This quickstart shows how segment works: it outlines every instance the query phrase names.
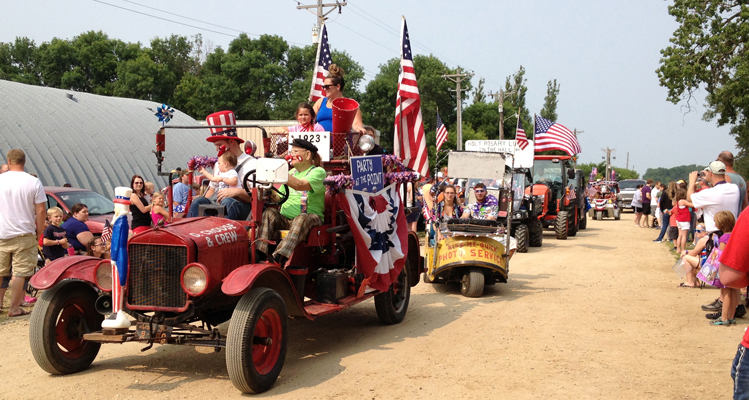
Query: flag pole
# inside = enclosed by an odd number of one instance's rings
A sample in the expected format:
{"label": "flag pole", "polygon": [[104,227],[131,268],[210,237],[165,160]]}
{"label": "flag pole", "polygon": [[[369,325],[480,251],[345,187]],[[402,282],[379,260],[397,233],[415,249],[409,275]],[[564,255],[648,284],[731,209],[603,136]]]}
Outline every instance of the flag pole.
{"label": "flag pole", "polygon": [[[399,118],[400,120],[398,128],[399,132],[395,132],[398,134],[398,139],[399,153],[403,154],[402,138],[403,116],[403,110],[402,106],[404,100],[400,99],[399,108]],[[403,68],[402,64],[403,56],[403,42],[404,34],[405,16],[402,15],[401,36],[400,44],[399,44],[401,56],[401,61],[399,78],[397,90],[400,90],[400,87],[403,74]],[[397,99],[400,94],[396,93]],[[409,161],[410,163],[410,156]]]}
{"label": "flag pole", "polygon": [[322,39],[326,30],[325,25],[323,22],[318,43],[318,48],[316,52],[316,56],[314,65],[313,70],[313,75],[311,83],[310,93],[308,98],[308,102],[311,102],[313,96],[317,71],[317,67],[319,63],[319,60],[322,43]]}

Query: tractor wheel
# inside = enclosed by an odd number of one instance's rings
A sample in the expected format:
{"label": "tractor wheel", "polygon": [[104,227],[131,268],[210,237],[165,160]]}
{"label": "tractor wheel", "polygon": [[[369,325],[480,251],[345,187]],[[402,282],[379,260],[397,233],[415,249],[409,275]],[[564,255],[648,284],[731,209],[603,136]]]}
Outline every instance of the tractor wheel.
{"label": "tractor wheel", "polygon": [[228,374],[235,387],[244,393],[261,393],[271,388],[277,379],[284,363],[287,351],[288,329],[288,316],[285,304],[281,296],[275,291],[269,288],[255,288],[243,295],[232,314],[227,335],[226,349],[227,349],[226,359]]}
{"label": "tractor wheel", "polygon": [[596,217],[598,220],[602,220],[603,218],[603,211],[597,211],[596,213]]}
{"label": "tractor wheel", "polygon": [[485,278],[482,270],[478,268],[467,268],[461,280],[461,294],[467,297],[479,297],[483,294],[485,283]]}
{"label": "tractor wheel", "polygon": [[579,220],[577,214],[576,216],[577,209],[573,209],[573,210],[574,211],[570,212],[570,216],[568,224],[568,236],[576,236],[578,229]]}
{"label": "tractor wheel", "polygon": [[42,293],[31,315],[29,330],[30,343],[31,351],[38,365],[45,371],[51,374],[60,375],[69,374],[82,371],[88,368],[94,360],[100,349],[100,343],[84,341],[83,334],[101,330],[103,316],[95,310],[96,292],[88,285],[82,282],[72,281],[56,284],[53,288]]}
{"label": "tractor wheel", "polygon": [[391,325],[399,323],[404,319],[407,311],[410,299],[410,286],[408,277],[409,265],[407,257],[406,261],[401,272],[398,276],[397,280],[390,285],[388,291],[375,295],[374,301],[377,314],[381,322],[386,325]]}
{"label": "tractor wheel", "polygon": [[583,212],[582,214],[582,218],[579,223],[579,229],[581,230],[585,230],[587,227],[587,212]]}
{"label": "tractor wheel", "polygon": [[556,238],[560,240],[566,240],[568,235],[569,221],[569,217],[568,212],[564,211],[560,211],[557,216],[555,223],[555,230]]}
{"label": "tractor wheel", "polygon": [[516,228],[515,233],[515,238],[517,242],[517,253],[527,253],[529,245],[529,230],[527,225],[523,224],[519,224]]}
{"label": "tractor wheel", "polygon": [[536,216],[530,219],[528,226],[529,234],[529,245],[532,247],[541,247],[543,240],[543,228],[541,223]]}

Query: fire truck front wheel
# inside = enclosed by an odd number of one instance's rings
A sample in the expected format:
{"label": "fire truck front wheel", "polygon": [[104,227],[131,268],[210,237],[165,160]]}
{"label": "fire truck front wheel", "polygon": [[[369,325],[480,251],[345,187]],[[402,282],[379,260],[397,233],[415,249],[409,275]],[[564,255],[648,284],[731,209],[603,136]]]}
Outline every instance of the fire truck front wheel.
{"label": "fire truck front wheel", "polygon": [[256,288],[251,290],[243,296],[235,308],[230,321],[226,346],[227,350],[226,359],[228,374],[235,387],[244,393],[261,393],[271,388],[277,379],[283,366],[287,350],[288,330],[288,316],[285,304],[281,296],[276,291],[269,288]]}
{"label": "fire truck front wheel", "polygon": [[57,284],[53,288],[42,293],[31,315],[29,331],[31,351],[38,365],[46,372],[56,375],[70,374],[88,369],[100,350],[100,343],[83,340],[83,334],[100,330],[103,316],[95,310],[96,293],[92,287],[85,283],[76,280]]}
{"label": "fire truck front wheel", "polygon": [[388,291],[375,295],[375,306],[377,314],[381,322],[386,325],[391,325],[399,323],[404,319],[407,311],[410,299],[410,291],[411,287],[408,276],[410,269],[408,258],[407,256],[405,263],[396,281],[391,284]]}

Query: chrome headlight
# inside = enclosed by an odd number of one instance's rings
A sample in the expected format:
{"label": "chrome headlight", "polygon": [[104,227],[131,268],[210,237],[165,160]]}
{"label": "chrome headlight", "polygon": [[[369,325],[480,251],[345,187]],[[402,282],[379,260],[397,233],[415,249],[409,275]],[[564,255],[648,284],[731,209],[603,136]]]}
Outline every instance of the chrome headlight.
{"label": "chrome headlight", "polygon": [[181,280],[183,289],[190,295],[194,297],[202,295],[205,291],[208,285],[208,271],[204,265],[196,263],[192,263],[187,265],[183,270]]}
{"label": "chrome headlight", "polygon": [[103,291],[108,292],[112,290],[112,269],[110,261],[106,260],[99,263],[95,270],[95,282],[98,287]]}
{"label": "chrome headlight", "polygon": [[359,140],[358,145],[361,150],[366,153],[374,148],[375,142],[373,137],[368,135],[363,135]]}

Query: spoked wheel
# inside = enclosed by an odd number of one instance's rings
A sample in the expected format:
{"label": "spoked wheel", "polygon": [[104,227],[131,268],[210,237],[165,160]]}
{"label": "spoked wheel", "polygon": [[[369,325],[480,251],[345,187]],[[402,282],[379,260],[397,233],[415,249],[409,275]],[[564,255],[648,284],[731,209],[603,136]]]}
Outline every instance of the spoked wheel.
{"label": "spoked wheel", "polygon": [[95,310],[96,292],[84,282],[74,282],[60,283],[53,288],[42,293],[31,315],[29,330],[30,345],[33,356],[40,367],[48,373],[57,375],[70,374],[87,369],[96,357],[100,348],[100,344],[83,340],[83,334],[100,330],[103,316]]}
{"label": "spoked wheel", "polygon": [[485,278],[481,269],[477,268],[468,268],[461,279],[461,294],[467,297],[479,297],[483,294],[485,283]]}
{"label": "spoked wheel", "polygon": [[235,387],[244,393],[261,393],[271,388],[277,379],[283,366],[287,350],[287,320],[288,316],[284,301],[276,291],[268,288],[257,288],[251,290],[243,296],[237,305],[232,315],[227,336],[227,352],[226,359],[228,374]]}
{"label": "spoked wheel", "polygon": [[381,322],[386,325],[391,325],[399,323],[404,319],[407,311],[410,299],[410,291],[411,287],[409,283],[408,274],[410,270],[408,258],[406,258],[403,268],[396,281],[391,284],[388,291],[375,295],[374,301],[377,314]]}

